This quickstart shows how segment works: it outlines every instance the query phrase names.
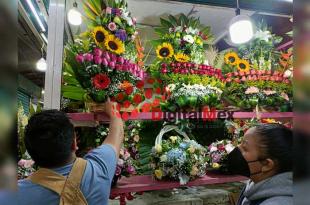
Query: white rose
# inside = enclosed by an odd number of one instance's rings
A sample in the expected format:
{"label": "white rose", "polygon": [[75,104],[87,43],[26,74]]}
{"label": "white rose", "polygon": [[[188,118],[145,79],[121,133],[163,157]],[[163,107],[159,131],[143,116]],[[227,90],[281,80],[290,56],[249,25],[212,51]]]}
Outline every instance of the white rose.
{"label": "white rose", "polygon": [[235,148],[232,144],[228,144],[226,145],[225,146],[225,150],[226,150],[228,154]]}
{"label": "white rose", "polygon": [[187,42],[192,44],[193,42],[194,44],[194,39],[191,35],[187,35],[185,36],[184,36],[183,40]]}
{"label": "white rose", "polygon": [[166,162],[167,160],[167,156],[166,155],[162,155],[160,158],[160,162]]}

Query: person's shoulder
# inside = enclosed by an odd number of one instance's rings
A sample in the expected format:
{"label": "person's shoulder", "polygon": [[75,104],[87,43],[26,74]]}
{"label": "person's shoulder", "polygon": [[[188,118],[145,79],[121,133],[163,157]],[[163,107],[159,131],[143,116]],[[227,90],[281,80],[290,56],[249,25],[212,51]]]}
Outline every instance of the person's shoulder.
{"label": "person's shoulder", "polygon": [[293,205],[293,197],[291,196],[274,196],[276,197],[272,197],[267,199],[263,201],[260,205]]}

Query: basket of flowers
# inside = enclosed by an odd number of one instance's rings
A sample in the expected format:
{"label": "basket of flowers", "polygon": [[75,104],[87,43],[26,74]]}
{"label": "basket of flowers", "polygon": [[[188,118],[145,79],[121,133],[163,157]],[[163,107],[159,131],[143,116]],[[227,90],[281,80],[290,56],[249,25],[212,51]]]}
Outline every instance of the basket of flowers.
{"label": "basket of flowers", "polygon": [[[204,176],[206,172],[207,160],[207,150],[202,146],[195,141],[194,140],[190,140],[186,133],[180,130],[177,126],[167,125],[160,132],[156,138],[155,145],[152,149],[151,156],[151,165],[155,179],[160,180],[174,180],[178,181],[183,185],[196,178]],[[171,131],[175,131],[178,135],[165,135],[170,137],[163,139],[164,135]]]}
{"label": "basket of flowers", "polygon": [[220,140],[222,141],[217,141],[208,146],[208,164],[210,165],[208,168],[209,171],[215,171],[223,173],[228,173],[227,164],[227,157],[228,155],[236,146],[232,141],[228,140]]}

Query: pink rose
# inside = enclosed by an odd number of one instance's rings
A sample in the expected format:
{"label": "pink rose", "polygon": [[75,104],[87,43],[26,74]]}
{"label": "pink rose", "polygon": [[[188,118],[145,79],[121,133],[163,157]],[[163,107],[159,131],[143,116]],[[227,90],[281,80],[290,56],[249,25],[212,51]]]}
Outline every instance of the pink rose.
{"label": "pink rose", "polygon": [[93,59],[93,55],[89,53],[85,54],[84,53],[84,57],[86,61],[91,62]]}
{"label": "pink rose", "polygon": [[103,53],[103,51],[101,49],[97,48],[95,48],[94,51],[94,55],[97,56],[101,57]]}
{"label": "pink rose", "polygon": [[121,175],[122,170],[121,169],[118,165],[116,168],[115,176],[116,175],[117,176]]}
{"label": "pink rose", "polygon": [[99,64],[98,65],[102,63],[102,58],[99,56],[95,56],[94,59],[95,64]]}
{"label": "pink rose", "polygon": [[83,63],[84,61],[84,56],[81,54],[76,55],[76,58],[75,58],[78,63]]}
{"label": "pink rose", "polygon": [[135,168],[133,166],[129,165],[127,168],[127,172],[130,174],[134,174],[135,172]]}
{"label": "pink rose", "polygon": [[112,12],[112,8],[111,7],[107,7],[106,9],[106,13],[109,14],[113,13]]}
{"label": "pink rose", "polygon": [[116,29],[116,24],[113,22],[112,22],[108,24],[108,27],[110,31],[115,31]]}

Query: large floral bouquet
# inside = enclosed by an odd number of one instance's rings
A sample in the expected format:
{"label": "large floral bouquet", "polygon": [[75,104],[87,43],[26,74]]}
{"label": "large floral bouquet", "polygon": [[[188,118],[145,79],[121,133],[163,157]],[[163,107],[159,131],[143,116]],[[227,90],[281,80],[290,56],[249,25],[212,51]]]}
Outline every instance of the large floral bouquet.
{"label": "large floral bouquet", "polygon": [[189,85],[178,83],[176,84],[169,84],[166,89],[168,93],[172,93],[168,97],[166,102],[161,104],[164,110],[174,111],[182,109],[191,109],[200,108],[205,106],[214,107],[218,105],[220,101],[222,92],[219,88],[208,85],[205,86],[197,84]]}
{"label": "large floral bouquet", "polygon": [[[66,47],[65,63],[70,65],[74,72],[74,76],[93,101],[98,102],[103,102],[109,97],[115,96],[120,93],[125,92],[127,96],[136,95],[134,93],[137,82],[144,77],[145,73],[137,64],[137,50],[135,40],[137,33],[135,25],[135,19],[131,17],[125,1],[86,1],[84,4],[85,12],[89,20],[89,29],[74,40],[74,43],[70,43]],[[131,84],[128,92],[128,85],[125,89],[123,84]]]}
{"label": "large floral bouquet", "polygon": [[222,172],[227,172],[227,157],[230,152],[236,147],[236,143],[233,142],[229,140],[223,140],[215,142],[208,146],[208,152],[209,160],[208,162],[212,170],[218,170]]}
{"label": "large floral bouquet", "polygon": [[118,160],[116,170],[112,184],[113,185],[111,186],[116,185],[117,180],[121,178],[123,176],[128,177],[133,175],[136,174],[136,166],[134,160],[128,150],[129,149],[123,148],[120,151],[119,159]]}
{"label": "large floral bouquet", "polygon": [[151,167],[154,171],[154,175],[156,179],[161,180],[176,180],[180,181],[180,184],[186,184],[190,180],[200,177],[204,176],[206,172],[207,158],[207,152],[205,148],[193,140],[181,138],[179,135],[167,135],[169,136],[167,140],[163,140],[152,148],[151,157]]}

